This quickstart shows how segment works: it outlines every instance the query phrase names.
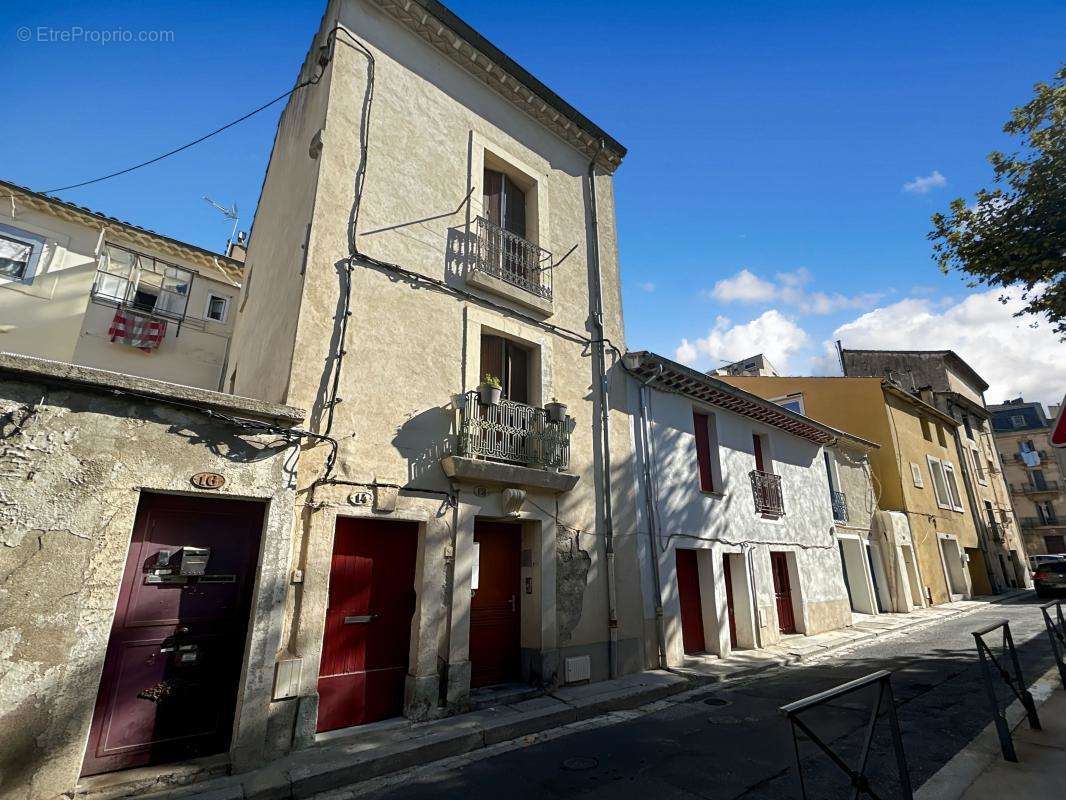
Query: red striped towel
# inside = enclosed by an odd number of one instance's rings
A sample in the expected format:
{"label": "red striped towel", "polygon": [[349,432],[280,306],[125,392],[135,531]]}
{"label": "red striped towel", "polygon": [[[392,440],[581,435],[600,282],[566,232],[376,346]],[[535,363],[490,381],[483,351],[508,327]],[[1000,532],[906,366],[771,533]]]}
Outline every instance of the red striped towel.
{"label": "red striped towel", "polygon": [[130,310],[120,308],[116,312],[108,332],[112,342],[119,341],[147,352],[159,347],[165,337],[167,325],[166,321],[156,319],[138,314]]}

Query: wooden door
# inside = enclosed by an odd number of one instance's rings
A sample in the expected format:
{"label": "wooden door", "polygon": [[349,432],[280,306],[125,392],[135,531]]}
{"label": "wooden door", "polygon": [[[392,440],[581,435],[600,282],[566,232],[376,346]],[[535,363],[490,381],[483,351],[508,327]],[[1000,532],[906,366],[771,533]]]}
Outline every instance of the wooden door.
{"label": "wooden door", "polygon": [[784,552],[771,552],[771,562],[777,613],[780,631],[785,634],[795,634],[796,630],[793,608],[787,557]]}
{"label": "wooden door", "polygon": [[[145,494],[139,505],[106,654],[83,766],[83,775],[187,759],[225,751],[229,743],[236,702],[263,518],[262,504],[209,498]],[[210,548],[202,575],[180,575],[179,563],[192,564],[194,551],[182,548]]]}
{"label": "wooden door", "polygon": [[470,637],[471,687],[479,687],[519,681],[521,677],[520,647],[521,529],[517,524],[475,521],[474,540],[477,550],[477,588],[472,591],[470,618]]}
{"label": "wooden door", "polygon": [[683,648],[685,653],[700,653],[706,650],[705,642],[697,556],[697,551],[692,549],[677,549],[676,554],[676,573],[680,605]]}
{"label": "wooden door", "polygon": [[403,712],[404,685],[408,668],[412,619],[416,596],[414,586],[418,531],[416,523],[338,518],[332,558],[326,622],[318,684],[319,699],[318,732],[334,730],[397,716]]}
{"label": "wooden door", "polygon": [[731,559],[728,554],[724,554],[723,559],[724,577],[726,593],[727,605],[728,626],[731,645],[733,648],[737,648],[737,633],[731,572]]}

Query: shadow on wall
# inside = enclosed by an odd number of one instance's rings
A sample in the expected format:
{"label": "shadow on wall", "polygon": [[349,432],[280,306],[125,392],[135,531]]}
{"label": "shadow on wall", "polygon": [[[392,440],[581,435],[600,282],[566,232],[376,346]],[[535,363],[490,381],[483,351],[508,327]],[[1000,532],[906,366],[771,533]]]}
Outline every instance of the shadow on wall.
{"label": "shadow on wall", "polygon": [[407,480],[409,484],[434,489],[439,485],[447,489],[447,483],[442,472],[440,462],[442,458],[455,452],[454,422],[455,414],[450,405],[428,409],[406,420],[398,429],[392,440],[393,447],[407,460]]}

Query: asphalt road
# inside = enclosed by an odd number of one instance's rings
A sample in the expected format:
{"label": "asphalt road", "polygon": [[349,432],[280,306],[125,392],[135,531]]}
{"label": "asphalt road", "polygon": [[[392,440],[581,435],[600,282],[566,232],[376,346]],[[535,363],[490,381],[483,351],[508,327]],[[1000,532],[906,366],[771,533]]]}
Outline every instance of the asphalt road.
{"label": "asphalt road", "polygon": [[[820,663],[778,670],[743,681],[720,684],[701,697],[618,724],[585,730],[462,765],[423,772],[389,788],[361,796],[381,800],[463,797],[467,800],[594,799],[687,800],[694,798],[799,798],[794,769],[795,752],[787,723],[777,709],[782,705],[884,668],[893,671],[892,681],[912,783],[916,789],[992,721],[971,632],[1001,618],[1008,618],[1029,685],[1054,664],[1036,599],[1031,595],[891,639],[872,643]],[[854,696],[822,709],[809,718],[810,726],[853,763],[861,746],[870,706],[866,696]],[[844,775],[824,757],[817,756],[808,741],[802,749],[809,798],[848,797]],[[895,765],[887,723],[877,724],[870,763],[873,782],[881,797],[894,797]]]}

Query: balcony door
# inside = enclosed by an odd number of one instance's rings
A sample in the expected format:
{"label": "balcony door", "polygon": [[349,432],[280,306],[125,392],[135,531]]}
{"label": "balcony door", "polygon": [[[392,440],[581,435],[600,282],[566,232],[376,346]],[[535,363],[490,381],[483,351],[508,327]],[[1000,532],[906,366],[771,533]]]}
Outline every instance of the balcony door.
{"label": "balcony door", "polygon": [[485,215],[488,221],[519,237],[526,238],[526,204],[525,192],[512,180],[501,172],[486,168],[484,172],[484,181],[483,206]]}
{"label": "balcony door", "polygon": [[479,380],[483,379],[487,373],[501,380],[503,398],[527,405],[531,404],[530,387],[530,351],[503,337],[487,334],[481,336],[481,350]]}

